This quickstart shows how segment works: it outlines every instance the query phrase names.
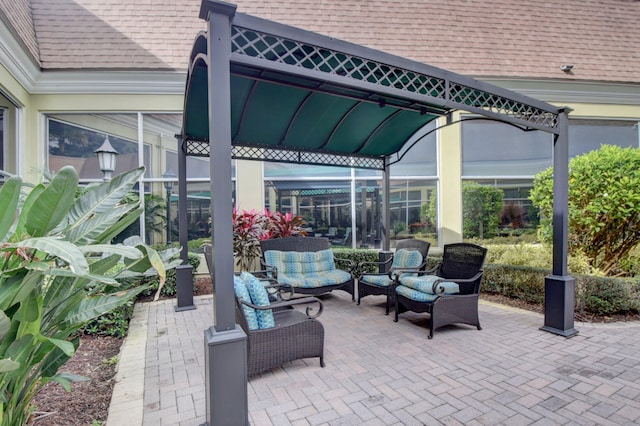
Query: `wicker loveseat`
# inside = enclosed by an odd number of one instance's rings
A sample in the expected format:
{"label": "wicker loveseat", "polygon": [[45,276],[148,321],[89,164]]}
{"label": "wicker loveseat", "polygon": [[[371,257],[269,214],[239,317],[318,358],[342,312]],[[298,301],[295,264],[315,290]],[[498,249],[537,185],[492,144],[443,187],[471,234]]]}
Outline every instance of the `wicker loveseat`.
{"label": "wicker loveseat", "polygon": [[278,283],[290,285],[294,288],[295,293],[317,295],[339,289],[348,292],[354,301],[354,279],[350,272],[338,269],[335,262],[338,258],[334,256],[330,248],[330,242],[328,238],[322,237],[288,237],[261,241],[262,257],[261,261],[266,270],[271,271],[272,277],[276,279]]}

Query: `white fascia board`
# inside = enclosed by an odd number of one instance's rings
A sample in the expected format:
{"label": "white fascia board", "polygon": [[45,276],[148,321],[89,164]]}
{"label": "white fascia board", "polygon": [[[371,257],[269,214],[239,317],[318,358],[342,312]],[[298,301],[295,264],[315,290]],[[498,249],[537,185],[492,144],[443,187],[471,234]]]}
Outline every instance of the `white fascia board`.
{"label": "white fascia board", "polygon": [[630,105],[638,105],[640,101],[640,84],[628,83],[572,81],[559,81],[540,79],[514,79],[477,77],[479,79],[500,87],[506,88],[539,100],[555,104],[562,103],[584,103]]}
{"label": "white fascia board", "polygon": [[184,95],[187,73],[176,71],[98,71],[78,70],[76,71],[51,71],[41,72],[33,87],[31,93],[36,94],[146,94]]}
{"label": "white fascia board", "polygon": [[35,62],[31,55],[27,53],[4,22],[0,20],[0,53],[0,62],[28,93],[33,86],[36,79],[40,72],[40,68]]}

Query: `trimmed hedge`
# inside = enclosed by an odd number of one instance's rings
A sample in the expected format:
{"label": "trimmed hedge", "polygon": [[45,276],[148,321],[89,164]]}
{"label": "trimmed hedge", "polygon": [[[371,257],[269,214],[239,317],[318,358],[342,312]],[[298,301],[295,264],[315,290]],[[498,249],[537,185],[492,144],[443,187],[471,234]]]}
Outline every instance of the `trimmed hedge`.
{"label": "trimmed hedge", "polygon": [[[640,313],[640,282],[636,279],[627,279],[575,274],[576,283],[576,312],[582,315],[608,316],[616,314]],[[532,303],[544,304],[544,296],[545,278],[551,272],[544,269],[521,266],[487,264],[484,269],[483,290],[490,293],[498,294]]]}
{"label": "trimmed hedge", "polygon": [[339,269],[349,270],[355,278],[359,278],[364,272],[377,272],[378,270],[377,265],[366,265],[367,267],[365,271],[359,269],[358,264],[362,262],[379,262],[379,257],[378,250],[366,249],[338,248],[333,247],[332,250],[337,258],[347,259],[352,263],[337,260],[336,265]]}

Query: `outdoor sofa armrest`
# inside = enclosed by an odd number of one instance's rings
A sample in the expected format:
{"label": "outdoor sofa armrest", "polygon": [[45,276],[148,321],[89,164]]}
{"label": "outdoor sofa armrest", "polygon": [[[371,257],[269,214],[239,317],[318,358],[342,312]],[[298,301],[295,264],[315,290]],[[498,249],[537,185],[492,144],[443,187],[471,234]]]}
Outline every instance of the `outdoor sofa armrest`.
{"label": "outdoor sofa armrest", "polygon": [[323,310],[323,306],[322,301],[315,297],[304,297],[280,302],[274,302],[269,305],[265,306],[260,306],[250,303],[243,299],[240,299],[240,302],[245,305],[257,310],[263,310],[276,309],[290,307],[297,305],[311,304],[318,303],[317,313],[311,314],[314,310],[314,308],[308,305],[305,309],[305,313],[309,319],[313,319],[317,318],[322,314]]}
{"label": "outdoor sofa armrest", "polygon": [[421,265],[415,268],[399,268],[391,269],[388,273],[389,278],[395,282],[399,280],[400,275],[403,273],[413,273],[421,275],[425,275],[425,272],[420,270],[420,269],[423,265],[421,263]]}
{"label": "outdoor sofa armrest", "polygon": [[353,263],[354,263],[351,259],[338,257],[334,253],[333,256],[334,263],[336,266],[337,268],[337,263],[340,262],[346,263],[348,265],[347,267],[348,269],[346,270],[351,271],[353,268]]}
{"label": "outdoor sofa armrest", "polygon": [[389,257],[387,260],[380,262],[382,261],[372,261],[352,262],[352,266],[353,265],[357,266],[358,270],[363,271],[363,267],[366,265],[371,265],[376,266],[379,268],[382,266],[389,264],[393,261],[393,257]]}
{"label": "outdoor sofa armrest", "polygon": [[260,272],[264,272],[265,276],[269,276],[269,275],[275,279],[277,279],[277,275],[278,271],[276,266],[268,264],[263,260],[265,259],[260,259],[260,263],[262,268],[264,269]]}

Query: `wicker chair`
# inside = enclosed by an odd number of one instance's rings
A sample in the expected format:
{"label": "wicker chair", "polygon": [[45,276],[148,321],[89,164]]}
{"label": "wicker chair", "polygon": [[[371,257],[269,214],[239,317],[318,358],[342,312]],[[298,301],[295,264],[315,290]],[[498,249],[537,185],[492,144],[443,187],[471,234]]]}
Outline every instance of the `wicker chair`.
{"label": "wicker chair", "polygon": [[369,266],[373,265],[378,267],[379,273],[367,273],[362,275],[358,280],[358,295],[357,304],[360,304],[361,299],[369,295],[386,295],[386,305],[385,314],[389,313],[391,299],[389,290],[393,283],[396,269],[401,268],[415,267],[419,270],[425,270],[427,255],[430,247],[430,243],[424,240],[412,239],[399,240],[396,244],[396,254],[400,250],[416,251],[420,253],[418,265],[412,265],[404,263],[407,260],[411,261],[412,259],[406,256],[400,257],[392,256],[384,262],[361,262],[358,267],[358,270],[362,271]]}
{"label": "wicker chair", "polygon": [[[248,375],[252,376],[298,359],[319,357],[321,367],[325,367],[323,354],[324,350],[324,329],[322,323],[316,319],[322,311],[322,305],[320,300],[314,297],[307,297],[281,302],[272,303],[269,307],[257,306],[236,298],[236,321],[248,336],[247,347],[247,361]],[[258,309],[273,309],[275,327],[266,329],[250,330],[242,308],[242,304]],[[306,314],[295,309],[281,309],[287,307],[311,303],[318,303],[319,309],[315,315],[311,315],[308,308]]]}
{"label": "wicker chair", "polygon": [[[430,314],[430,327],[429,340],[433,337],[434,330],[443,326],[458,323],[474,325],[481,331],[478,313],[479,294],[483,273],[482,266],[486,256],[487,249],[474,244],[463,243],[445,245],[442,262],[429,271],[419,271],[412,269],[397,270],[397,275],[391,290],[395,308],[395,316],[394,321],[398,322],[398,314],[408,310],[419,313],[426,312]],[[406,274],[401,272],[414,272],[414,274]]]}
{"label": "wicker chair", "polygon": [[[247,336],[247,366],[248,376],[252,376],[298,359],[320,357],[320,367],[325,367],[324,358],[324,329],[322,323],[315,319],[320,316],[323,308],[320,300],[314,297],[308,297],[276,302],[266,306],[259,306],[240,298],[236,297],[235,318]],[[258,310],[272,310],[275,323],[274,327],[263,329],[250,329],[242,305]],[[210,271],[212,270],[212,257],[210,245],[205,245],[205,259]],[[294,309],[295,305],[307,305],[305,313]],[[311,305],[316,305],[317,312],[312,314]]]}
{"label": "wicker chair", "polygon": [[[282,271],[279,271],[277,266],[268,264],[265,260],[265,253],[270,250],[285,252],[318,252],[330,249],[331,245],[329,239],[325,237],[289,237],[264,240],[260,242],[262,253],[262,257],[261,262],[264,268],[271,271],[273,276],[278,282],[290,284],[294,287],[296,294],[318,295],[340,289],[352,295],[352,300],[355,300],[354,289],[354,281],[353,277],[350,273],[346,274],[343,272],[339,273],[344,276],[344,280],[338,283],[309,287],[296,285],[296,279],[292,279],[289,283],[288,277],[282,276]],[[333,261],[341,261],[345,264],[350,265],[350,261],[333,256]]]}

